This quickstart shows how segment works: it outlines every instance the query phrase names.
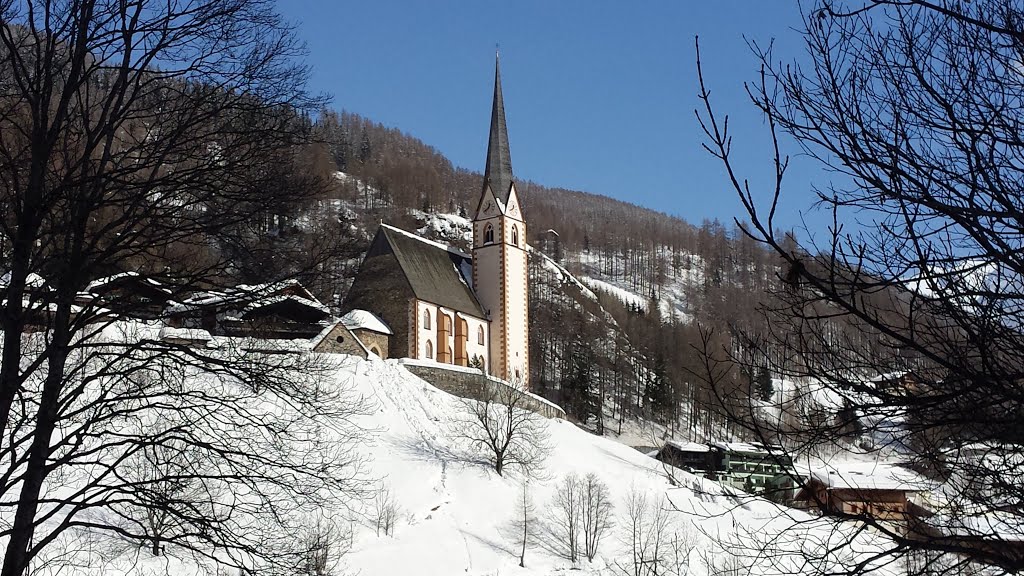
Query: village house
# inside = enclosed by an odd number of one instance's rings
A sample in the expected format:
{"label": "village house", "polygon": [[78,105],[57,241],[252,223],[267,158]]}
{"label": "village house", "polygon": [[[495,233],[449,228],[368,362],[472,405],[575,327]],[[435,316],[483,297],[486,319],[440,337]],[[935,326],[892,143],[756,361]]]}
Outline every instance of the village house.
{"label": "village house", "polygon": [[910,518],[918,514],[918,505],[913,502],[914,497],[927,489],[925,481],[910,471],[886,464],[870,462],[860,463],[845,463],[840,466],[824,466],[812,469],[802,475],[802,486],[794,498],[794,505],[800,508],[835,514],[861,515],[885,522],[896,523],[905,528]]}
{"label": "village house", "polygon": [[157,280],[146,277],[136,272],[125,272],[95,280],[87,285],[86,289],[77,297],[77,303],[83,306],[90,305],[100,307],[120,316],[144,319],[155,319],[162,316],[165,307],[170,300],[172,291]]}
{"label": "village house", "polygon": [[254,337],[266,339],[310,339],[320,334],[331,322],[332,317],[329,309],[296,280],[257,285],[245,285],[214,291],[199,292],[180,302],[170,303],[165,310],[167,326],[177,329],[204,330],[212,334],[233,337]]}
{"label": "village house", "polygon": [[783,499],[792,493],[792,463],[781,447],[774,446],[770,447],[755,443],[731,442],[718,442],[704,443],[669,441],[653,456],[668,465],[695,473],[745,492],[773,495]]}
{"label": "village house", "polygon": [[527,282],[527,231],[512,171],[499,70],[496,62],[494,92],[483,188],[474,213],[471,255],[385,224],[380,225],[342,306],[343,312],[367,311],[382,320],[385,329],[392,333],[386,350],[379,350],[388,357],[402,357],[445,365],[477,368],[499,378],[528,388],[529,368]]}

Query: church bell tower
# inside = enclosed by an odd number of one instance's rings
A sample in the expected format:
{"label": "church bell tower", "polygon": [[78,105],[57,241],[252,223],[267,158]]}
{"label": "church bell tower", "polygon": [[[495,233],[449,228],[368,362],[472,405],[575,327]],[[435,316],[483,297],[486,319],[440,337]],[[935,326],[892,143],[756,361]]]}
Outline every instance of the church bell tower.
{"label": "church bell tower", "polygon": [[473,219],[473,284],[478,300],[490,317],[490,356],[488,366],[489,373],[529,389],[529,368],[528,277],[526,243],[526,226],[521,210],[512,172],[498,60],[496,55],[495,78],[489,138],[482,193]]}

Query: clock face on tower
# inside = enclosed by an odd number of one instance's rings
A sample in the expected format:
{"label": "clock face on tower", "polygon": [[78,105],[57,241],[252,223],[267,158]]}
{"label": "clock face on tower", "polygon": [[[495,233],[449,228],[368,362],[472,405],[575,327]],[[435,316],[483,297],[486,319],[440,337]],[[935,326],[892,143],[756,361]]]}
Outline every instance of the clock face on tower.
{"label": "clock face on tower", "polygon": [[493,204],[491,201],[487,201],[485,205],[484,210],[485,212],[489,212],[493,206]]}

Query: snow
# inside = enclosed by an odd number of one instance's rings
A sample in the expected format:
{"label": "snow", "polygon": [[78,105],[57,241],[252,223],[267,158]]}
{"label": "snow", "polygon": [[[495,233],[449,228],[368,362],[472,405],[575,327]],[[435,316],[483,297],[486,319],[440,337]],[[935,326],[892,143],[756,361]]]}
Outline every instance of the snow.
{"label": "snow", "polygon": [[341,319],[342,323],[350,330],[363,329],[389,335],[393,335],[392,331],[380,317],[373,313],[365,310],[355,309],[345,314]]}
{"label": "snow", "polygon": [[446,244],[425,238],[399,228],[385,224],[381,224],[382,227],[408,237],[425,243],[447,251],[463,258],[471,258],[470,255]]}
{"label": "snow", "polygon": [[463,242],[467,245],[472,245],[473,239],[473,229],[471,220],[454,214],[442,213],[428,213],[412,209],[411,215],[424,222],[423,226],[417,229],[418,233],[424,236],[432,236],[445,239],[452,242],[457,241]]}
{"label": "snow", "polygon": [[916,474],[891,462],[877,458],[857,458],[854,454],[843,458],[833,458],[828,460],[813,458],[793,463],[799,473],[814,479],[831,488],[838,489],[867,490],[901,490],[911,492],[925,491],[930,487],[927,481]]}
{"label": "snow", "polygon": [[[373,472],[397,497],[405,517],[393,537],[378,537],[366,527],[359,529],[346,564],[352,571],[365,575],[536,574],[547,574],[571,568],[570,563],[536,543],[528,548],[525,569],[519,569],[514,542],[507,529],[516,516],[515,502],[523,477],[517,474],[503,477],[463,456],[469,448],[451,433],[449,425],[462,409],[463,402],[410,375],[398,361],[347,360],[339,373],[340,385],[353,385],[378,402],[378,412],[364,424],[382,431],[367,451]],[[612,440],[590,434],[564,420],[548,421],[552,450],[542,475],[530,481],[530,492],[540,511],[547,509],[559,481],[568,473],[594,473],[609,486],[617,513],[624,510],[627,495],[633,488],[653,498],[665,496],[673,509],[673,521],[692,532],[699,543],[690,558],[691,574],[698,576],[708,573],[699,559],[700,552],[716,550],[711,535],[726,541],[739,541],[748,529],[764,534],[777,534],[782,529],[803,521],[802,531],[814,524],[824,538],[836,527],[827,522],[753,497],[741,496],[710,481],[677,470],[684,487],[672,488],[659,462]],[[595,564],[582,561],[579,574],[608,574],[606,566],[626,560],[620,533],[609,535]],[[785,561],[774,557],[773,561],[792,570]]]}
{"label": "snow", "polygon": [[180,328],[165,326],[159,330],[159,338],[162,340],[174,339],[179,340],[210,342],[214,338],[206,329]]}
{"label": "snow", "polygon": [[[557,553],[557,544],[550,537],[528,545],[525,568],[521,568],[511,526],[517,516],[516,501],[526,477],[512,470],[502,477],[480,462],[480,453],[453,428],[470,402],[445,393],[411,374],[401,361],[305,353],[308,359],[323,358],[334,387],[372,402],[375,409],[352,422],[367,434],[357,449],[364,459],[369,492],[385,487],[394,497],[401,513],[393,535],[377,535],[369,516],[371,503],[353,503],[357,510],[326,510],[352,528],[351,547],[338,572],[375,576],[436,576],[456,574],[542,576],[575,568]],[[622,515],[631,492],[645,495],[651,503],[667,506],[674,531],[691,536],[695,545],[687,557],[689,576],[705,576],[715,571],[703,560],[731,553],[747,564],[741,572],[767,576],[799,573],[805,564],[800,553],[855,534],[856,527],[847,527],[726,488],[715,482],[676,470],[673,487],[661,463],[611,439],[592,435],[569,422],[557,419],[546,421],[551,451],[542,468],[529,481],[529,492],[536,506],[535,526],[549,521],[557,485],[569,474],[594,474],[607,486],[617,519],[593,563],[582,560],[575,567],[579,576],[594,576],[616,572],[615,564],[629,562],[628,529]],[[168,550],[169,557],[153,558],[144,550],[125,548],[124,557],[105,558],[104,574],[197,574],[195,559]],[[834,571],[866,558],[881,545],[877,535],[856,534],[857,547],[831,557]],[[745,546],[748,554],[761,545],[772,546],[770,556],[744,556],[735,549]],[[61,567],[61,575],[96,574],[96,568]],[[901,566],[885,567],[878,573],[896,575]],[[148,334],[155,327],[139,324],[138,334]],[[243,349],[254,342],[237,338]],[[77,565],[89,567],[92,556]],[[287,349],[289,342],[276,342]]]}
{"label": "snow", "polygon": [[[128,271],[101,278],[90,282],[86,287],[85,292],[91,292],[97,288],[111,283],[123,278],[138,277],[142,276],[138,272]],[[170,294],[171,290],[167,289],[159,282],[151,278],[144,278],[144,281],[155,288],[164,292]]]}
{"label": "snow", "polygon": [[625,304],[634,306],[641,310],[646,311],[648,304],[647,300],[641,296],[629,291],[604,281],[588,276],[579,276],[579,280],[594,290],[607,293],[616,297]]}
{"label": "snow", "polygon": [[[29,288],[38,289],[44,287],[46,284],[46,280],[37,274],[33,273],[29,273],[26,277],[25,285]],[[0,288],[6,288],[10,283],[11,277],[11,273],[7,271],[0,279]]]}
{"label": "snow", "polygon": [[700,443],[684,441],[668,440],[666,444],[684,452],[710,452],[710,445]]}
{"label": "snow", "polygon": [[761,453],[769,451],[776,453],[781,453],[782,447],[767,447],[757,444],[742,442],[723,442],[717,441],[712,443],[713,446],[725,452],[740,453]]}
{"label": "snow", "polygon": [[532,256],[540,257],[542,266],[547,270],[553,273],[563,283],[569,283],[573,284],[587,297],[592,300],[598,300],[597,295],[587,286],[580,280],[545,254],[528,246],[527,248]]}
{"label": "snow", "polygon": [[[704,281],[704,261],[699,255],[680,252],[675,254],[668,246],[658,245],[652,248],[653,257],[667,272],[662,284],[656,288],[658,310],[662,319],[673,319],[683,323],[693,322],[694,318],[686,295],[693,287],[700,286]],[[597,251],[583,252],[567,254],[567,260],[579,266],[581,276],[604,285],[600,289],[596,283],[591,286],[614,294],[627,303],[631,301],[640,304],[648,312],[648,299],[636,292],[642,288],[635,285],[623,271],[627,269],[627,258],[623,253],[601,254]],[[676,260],[681,266],[672,266]],[[650,288],[644,288],[642,292],[647,292]],[[612,269],[617,273],[608,273]]]}

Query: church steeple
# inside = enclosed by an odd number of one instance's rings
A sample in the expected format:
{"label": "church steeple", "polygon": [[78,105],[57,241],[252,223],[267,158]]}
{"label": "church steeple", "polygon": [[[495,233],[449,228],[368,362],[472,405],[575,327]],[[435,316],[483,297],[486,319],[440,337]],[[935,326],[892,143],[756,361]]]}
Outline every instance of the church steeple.
{"label": "church steeple", "polygon": [[529,350],[527,236],[527,224],[521,210],[512,172],[498,59],[496,53],[494,92],[484,182],[479,204],[473,220],[473,289],[489,320],[489,357],[487,368],[489,373],[527,388],[529,383]]}
{"label": "church steeple", "polygon": [[503,203],[507,203],[513,179],[501,84],[499,59],[496,51],[494,92],[486,164],[484,176],[484,187],[489,186],[493,195]]}

